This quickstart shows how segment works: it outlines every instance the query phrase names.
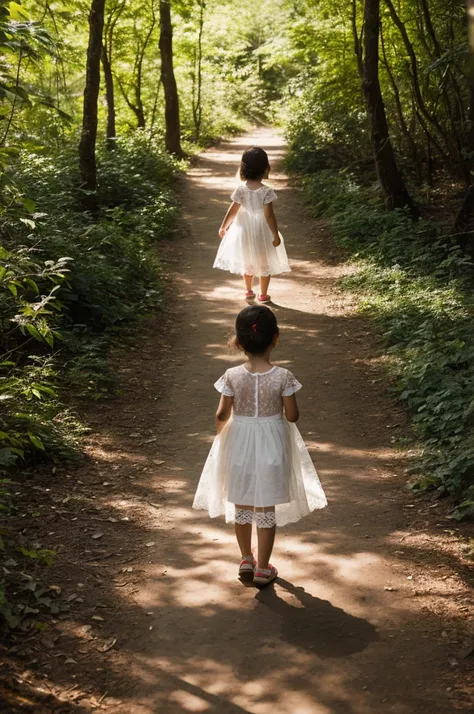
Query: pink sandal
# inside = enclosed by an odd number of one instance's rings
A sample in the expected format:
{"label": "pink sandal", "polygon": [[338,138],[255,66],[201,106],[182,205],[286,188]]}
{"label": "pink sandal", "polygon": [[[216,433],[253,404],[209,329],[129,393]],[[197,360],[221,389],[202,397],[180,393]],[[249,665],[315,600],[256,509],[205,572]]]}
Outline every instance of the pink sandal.
{"label": "pink sandal", "polygon": [[268,569],[256,568],[253,580],[254,585],[258,587],[264,587],[274,581],[278,577],[278,572],[276,568],[270,564]]}
{"label": "pink sandal", "polygon": [[254,573],[256,565],[256,561],[252,553],[251,555],[245,557],[241,562],[239,568],[239,578],[246,580],[252,580],[254,577]]}
{"label": "pink sandal", "polygon": [[250,300],[248,299],[253,299],[256,297],[254,292],[252,291],[254,290],[250,290],[245,293],[245,299]]}
{"label": "pink sandal", "polygon": [[271,296],[267,294],[268,295],[259,295],[258,297],[258,301],[261,303],[267,303],[271,301]]}

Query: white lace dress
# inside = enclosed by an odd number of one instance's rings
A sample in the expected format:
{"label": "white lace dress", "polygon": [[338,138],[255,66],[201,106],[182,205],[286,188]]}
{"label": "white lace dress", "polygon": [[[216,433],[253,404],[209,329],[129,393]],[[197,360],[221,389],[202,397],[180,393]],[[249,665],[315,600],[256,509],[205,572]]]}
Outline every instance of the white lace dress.
{"label": "white lace dress", "polygon": [[266,186],[253,190],[249,189],[244,183],[236,188],[231,197],[233,202],[240,204],[239,210],[232,224],[221,241],[213,267],[241,275],[268,276],[291,272],[283,239],[280,233],[281,243],[277,248],[273,244],[274,238],[264,215],[264,205],[274,201],[278,198],[272,188]]}
{"label": "white lace dress", "polygon": [[297,521],[312,511],[327,506],[326,498],[310,456],[296,425],[287,421],[283,414],[282,396],[290,396],[302,387],[289,370],[276,366],[264,373],[251,373],[242,365],[229,369],[214,385],[221,394],[233,397],[233,414],[220,434],[216,437],[205,464],[194,499],[193,508],[207,510],[211,518],[225,514],[227,522],[235,522],[235,504],[252,507],[275,506],[277,526]]}

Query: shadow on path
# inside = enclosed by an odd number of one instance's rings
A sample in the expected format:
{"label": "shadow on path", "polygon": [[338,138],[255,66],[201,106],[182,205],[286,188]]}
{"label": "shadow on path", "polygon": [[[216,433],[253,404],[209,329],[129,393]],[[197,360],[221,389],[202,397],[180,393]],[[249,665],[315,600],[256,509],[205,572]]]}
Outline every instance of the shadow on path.
{"label": "shadow on path", "polygon": [[303,648],[320,657],[344,657],[363,650],[371,643],[379,639],[375,627],[365,619],[352,616],[340,608],[334,607],[330,602],[313,596],[302,587],[297,587],[282,578],[278,578],[276,584],[295,597],[300,606],[288,602],[279,596],[276,587],[263,588],[255,597],[258,601],[280,617],[280,638],[289,644]]}

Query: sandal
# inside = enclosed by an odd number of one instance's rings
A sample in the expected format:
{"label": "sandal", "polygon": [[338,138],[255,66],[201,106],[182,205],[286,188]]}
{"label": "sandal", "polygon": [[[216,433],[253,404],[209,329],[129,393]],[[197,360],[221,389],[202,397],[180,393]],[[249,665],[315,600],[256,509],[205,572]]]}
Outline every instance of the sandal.
{"label": "sandal", "polygon": [[249,300],[250,299],[254,299],[256,296],[253,290],[250,290],[245,293],[245,299]]}
{"label": "sandal", "polygon": [[252,553],[251,555],[245,557],[241,562],[239,568],[239,578],[246,580],[252,580],[254,577],[254,573],[256,565],[256,561]]}
{"label": "sandal", "polygon": [[258,301],[261,303],[266,303],[271,302],[271,296],[267,294],[268,295],[259,295],[258,297]]}
{"label": "sandal", "polygon": [[256,568],[253,580],[254,585],[258,587],[265,587],[276,579],[278,575],[278,572],[276,568],[270,564],[268,569]]}

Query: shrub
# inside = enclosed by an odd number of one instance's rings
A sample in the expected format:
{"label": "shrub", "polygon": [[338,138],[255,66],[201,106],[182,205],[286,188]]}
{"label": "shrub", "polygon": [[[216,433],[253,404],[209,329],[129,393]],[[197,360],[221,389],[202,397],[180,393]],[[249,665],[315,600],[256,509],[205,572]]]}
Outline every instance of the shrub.
{"label": "shrub", "polygon": [[115,151],[99,151],[99,174],[103,209],[100,220],[94,222],[79,210],[74,191],[76,177],[73,158],[67,149],[52,157],[26,152],[19,157],[10,185],[14,200],[0,212],[0,226],[4,247],[0,253],[0,338],[3,376],[0,421],[3,465],[12,464],[17,458],[28,459],[53,452],[64,454],[74,437],[76,425],[67,415],[58,396],[62,384],[75,385],[80,393],[101,394],[112,389],[113,380],[106,362],[107,348],[118,327],[132,325],[160,296],[160,270],[155,243],[169,234],[177,215],[177,203],[171,191],[171,183],[177,169],[176,163],[161,152],[143,134],[118,142]]}
{"label": "shrub", "polygon": [[[359,294],[361,309],[371,314],[380,326],[386,340],[397,395],[406,405],[411,416],[414,433],[421,447],[421,455],[415,468],[418,478],[411,486],[417,490],[436,487],[459,500],[474,481],[474,309],[473,285],[474,267],[453,238],[441,236],[440,225],[425,221],[414,223],[402,212],[386,212],[372,190],[360,187],[349,174],[324,171],[304,178],[303,185],[310,208],[315,214],[331,216],[336,239],[358,263],[359,271],[345,281],[345,285]],[[471,501],[464,500],[455,513],[459,518],[472,512]]]}

